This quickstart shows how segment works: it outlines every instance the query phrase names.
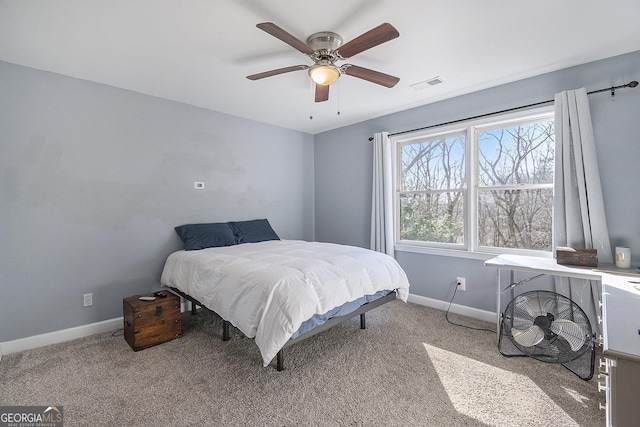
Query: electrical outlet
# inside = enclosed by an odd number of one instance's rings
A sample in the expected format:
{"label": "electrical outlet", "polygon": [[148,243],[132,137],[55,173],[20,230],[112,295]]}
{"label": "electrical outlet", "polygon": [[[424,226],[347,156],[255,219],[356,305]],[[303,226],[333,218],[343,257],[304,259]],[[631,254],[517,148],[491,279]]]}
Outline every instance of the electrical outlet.
{"label": "electrical outlet", "polygon": [[89,294],[84,294],[84,298],[83,305],[85,307],[92,306],[92,293],[87,293]]}
{"label": "electrical outlet", "polygon": [[466,291],[466,279],[463,277],[457,277],[457,290],[460,291]]}

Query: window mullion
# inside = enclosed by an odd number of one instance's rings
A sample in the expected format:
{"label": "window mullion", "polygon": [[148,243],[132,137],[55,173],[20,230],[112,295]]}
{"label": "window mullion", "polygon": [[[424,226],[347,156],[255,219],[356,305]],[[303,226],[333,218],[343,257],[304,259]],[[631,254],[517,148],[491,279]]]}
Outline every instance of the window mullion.
{"label": "window mullion", "polygon": [[467,165],[467,201],[466,205],[468,210],[466,227],[467,233],[465,237],[468,244],[468,250],[473,251],[477,250],[477,238],[478,234],[477,229],[478,225],[477,221],[478,215],[477,216],[478,202],[477,193],[478,171],[478,154],[477,133],[475,127],[470,126],[467,130],[467,156],[468,160]]}

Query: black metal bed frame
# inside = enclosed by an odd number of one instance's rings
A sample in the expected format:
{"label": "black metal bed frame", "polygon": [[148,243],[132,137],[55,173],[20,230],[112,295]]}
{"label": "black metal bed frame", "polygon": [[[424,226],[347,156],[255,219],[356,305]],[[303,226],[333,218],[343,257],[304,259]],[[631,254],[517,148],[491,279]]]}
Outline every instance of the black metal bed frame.
{"label": "black metal bed frame", "polygon": [[[362,305],[355,310],[342,316],[332,317],[324,323],[288,341],[277,354],[276,370],[280,371],[284,370],[284,357],[283,350],[291,345],[329,329],[350,319],[357,315],[360,315],[360,329],[366,329],[366,324],[365,313],[370,310],[396,299],[396,292],[393,291],[385,296]],[[223,318],[217,313],[210,309],[194,298],[176,288],[171,287],[172,292],[176,293],[191,303],[191,315],[196,315],[197,305],[212,313],[217,317],[222,320],[223,326],[222,340],[227,342],[230,338],[229,329],[230,322]]]}

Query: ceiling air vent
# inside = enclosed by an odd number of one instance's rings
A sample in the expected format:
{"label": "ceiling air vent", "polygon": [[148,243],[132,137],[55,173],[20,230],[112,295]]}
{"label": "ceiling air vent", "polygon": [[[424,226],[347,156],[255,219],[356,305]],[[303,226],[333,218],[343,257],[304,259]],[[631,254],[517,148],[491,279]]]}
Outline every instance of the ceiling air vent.
{"label": "ceiling air vent", "polygon": [[410,85],[413,89],[417,91],[426,89],[432,86],[439,85],[437,84],[443,83],[443,80],[438,76],[431,78],[424,81],[420,82]]}

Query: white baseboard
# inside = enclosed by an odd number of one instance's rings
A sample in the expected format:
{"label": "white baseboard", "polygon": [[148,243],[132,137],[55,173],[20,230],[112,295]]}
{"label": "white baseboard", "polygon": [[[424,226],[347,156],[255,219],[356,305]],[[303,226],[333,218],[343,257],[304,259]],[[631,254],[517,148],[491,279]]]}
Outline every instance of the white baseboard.
{"label": "white baseboard", "polygon": [[[100,333],[118,329],[123,327],[123,317],[103,321],[71,328],[0,343],[0,360],[3,355],[63,342]],[[496,322],[496,313],[481,310],[466,306],[455,304],[451,304],[450,312],[485,321],[492,322]],[[448,306],[448,302],[410,294],[407,300],[410,302],[446,311]],[[181,305],[181,312],[187,311],[191,306],[187,303],[183,302]]]}
{"label": "white baseboard", "polygon": [[[456,304],[451,304],[449,312],[488,322],[496,322],[497,318],[496,313]],[[448,302],[434,299],[412,294],[409,294],[408,301],[417,304],[441,310],[446,311],[449,304]]]}
{"label": "white baseboard", "polygon": [[21,351],[53,344],[59,343],[100,333],[118,329],[123,327],[123,317],[103,321],[62,330],[52,332],[28,337],[0,343],[0,355],[13,353]]}
{"label": "white baseboard", "polygon": [[[48,333],[17,339],[12,341],[0,342],[0,362],[3,355],[63,342],[96,334],[119,329],[123,327],[123,317],[116,318],[94,323]],[[182,313],[190,308],[190,305],[182,301],[181,308]]]}

